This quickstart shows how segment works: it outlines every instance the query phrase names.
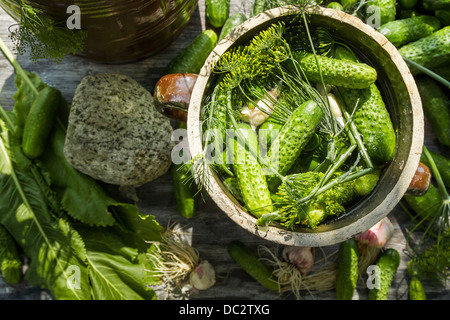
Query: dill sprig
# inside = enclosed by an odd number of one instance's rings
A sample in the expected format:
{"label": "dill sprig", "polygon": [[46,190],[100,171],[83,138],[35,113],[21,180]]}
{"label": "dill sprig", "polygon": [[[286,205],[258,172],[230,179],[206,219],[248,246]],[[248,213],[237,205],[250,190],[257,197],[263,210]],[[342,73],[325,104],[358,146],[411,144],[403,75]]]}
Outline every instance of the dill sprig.
{"label": "dill sprig", "polygon": [[252,80],[257,78],[261,80],[271,75],[274,70],[279,64],[287,59],[287,44],[283,38],[284,28],[284,22],[271,25],[268,29],[262,31],[253,37],[249,44],[236,47],[226,52],[222,55],[214,69],[214,72],[221,73],[226,73],[219,85],[224,90],[233,89],[241,85],[241,83],[247,80]]}
{"label": "dill sprig", "polygon": [[[282,195],[278,195],[282,205],[278,211],[264,214],[257,220],[257,225],[264,226],[272,221],[281,220],[284,226],[289,227],[302,222],[305,216],[305,209],[309,209],[308,214],[319,212],[314,206],[318,198],[322,200],[322,212],[332,212],[337,215],[345,209],[337,202],[329,200],[327,195],[334,194],[348,182],[372,171],[373,167],[357,130],[351,119],[351,115],[345,114],[345,123],[341,124],[332,113],[327,97],[320,93],[314,84],[310,83],[298,61],[293,58],[292,50],[307,50],[316,55],[329,53],[333,49],[334,41],[328,32],[319,28],[312,30],[308,27],[307,13],[302,9],[294,22],[285,24],[281,22],[272,25],[259,33],[246,44],[235,47],[222,55],[213,70],[220,75],[202,108],[203,131],[207,134],[204,138],[204,154],[196,157],[202,161],[197,167],[199,177],[204,176],[206,185],[211,177],[200,171],[206,170],[208,174],[215,170],[219,173],[221,167],[211,162],[211,146],[218,156],[224,148],[223,139],[211,133],[211,129],[217,129],[222,132],[237,127],[240,120],[240,110],[246,105],[251,105],[269,114],[271,119],[283,125],[299,105],[311,99],[320,106],[324,115],[317,133],[327,142],[326,158],[311,175],[315,180],[294,179],[288,175],[284,176],[271,167],[262,156],[247,143],[244,138],[239,136],[239,130],[235,130],[235,138],[254,156],[265,171],[269,170],[271,175],[277,176],[282,182]],[[267,101],[271,111],[264,110],[257,102]],[[268,96],[267,92],[275,90],[280,93],[277,98]],[[359,150],[350,164],[349,160],[355,150]],[[296,31],[301,30],[302,38],[296,37]],[[286,39],[292,39],[294,46]],[[315,221],[321,221],[319,215]]]}
{"label": "dill sprig", "polygon": [[74,54],[83,49],[85,39],[88,33],[83,30],[72,30],[67,28],[65,24],[55,22],[53,19],[45,15],[43,11],[39,9],[27,4],[22,0],[17,0],[20,12],[20,23],[10,27],[10,38],[14,45],[14,50],[20,55],[25,54],[27,50],[30,50],[30,59],[35,62],[41,59],[49,59],[60,63],[67,54]]}

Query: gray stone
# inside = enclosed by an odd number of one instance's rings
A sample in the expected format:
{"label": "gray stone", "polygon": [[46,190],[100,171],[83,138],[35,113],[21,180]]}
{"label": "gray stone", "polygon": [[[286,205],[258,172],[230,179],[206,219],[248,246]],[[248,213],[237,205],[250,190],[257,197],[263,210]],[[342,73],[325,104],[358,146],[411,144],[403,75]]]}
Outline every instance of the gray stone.
{"label": "gray stone", "polygon": [[115,73],[88,75],[82,79],[75,92],[70,112],[64,151],[65,156],[70,164],[79,171],[96,179],[110,184],[124,186],[139,186],[155,179],[166,173],[171,164],[171,151],[174,145],[171,140],[172,132],[170,121],[155,109],[152,95],[146,89],[133,79],[125,75]]}

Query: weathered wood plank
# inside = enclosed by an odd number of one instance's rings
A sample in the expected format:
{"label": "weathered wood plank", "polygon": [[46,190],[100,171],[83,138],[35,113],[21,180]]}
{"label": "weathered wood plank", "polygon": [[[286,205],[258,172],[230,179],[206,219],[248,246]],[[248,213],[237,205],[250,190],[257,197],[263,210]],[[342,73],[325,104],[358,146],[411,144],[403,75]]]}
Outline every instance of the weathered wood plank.
{"label": "weathered wood plank", "polygon": [[[199,214],[190,220],[180,217],[174,202],[171,177],[168,173],[162,177],[137,189],[137,194],[140,200],[137,204],[143,213],[153,214],[163,226],[175,222],[187,227],[192,245],[198,249],[202,258],[211,262],[215,267],[217,274],[217,284],[207,291],[190,294],[189,299],[258,299],[262,300],[295,299],[293,295],[279,294],[265,289],[246,274],[229,256],[226,249],[228,242],[239,239],[255,250],[260,246],[274,247],[276,245],[247,232],[232,221],[208,198],[201,206]],[[76,86],[86,74],[110,72],[111,70],[131,76],[152,92],[155,85],[165,65],[183,49],[199,33],[209,27],[205,15],[204,1],[200,1],[199,6],[182,34],[166,49],[150,58],[130,64],[112,66],[94,63],[80,57],[68,56],[60,65],[46,61],[36,64],[29,61],[28,56],[17,57],[19,62],[25,69],[38,74],[47,83],[58,88],[66,99],[71,100]],[[405,234],[400,226],[408,220],[398,206],[389,216],[395,225],[395,235],[386,246],[396,248],[401,254],[401,264],[389,295],[389,299],[407,299],[407,285],[405,269],[408,259],[404,252],[405,246]],[[0,299],[51,299],[47,292],[30,286],[24,281],[15,286],[6,285],[0,277]],[[0,104],[10,110],[14,103],[12,96],[16,92],[14,82],[14,71],[6,59],[0,58]],[[424,282],[429,299],[450,299],[449,288],[433,282]],[[15,22],[2,11],[0,15],[0,37],[12,48],[8,35],[8,26]],[[240,11],[249,14],[251,1],[231,0],[231,12]],[[427,125],[426,134],[426,142],[432,150],[449,152],[436,146],[436,139]],[[303,299],[336,299],[333,290],[312,296],[307,293],[303,295]],[[367,289],[363,276],[353,299],[367,299]],[[178,294],[166,296],[166,286],[156,287],[159,299],[179,299]],[[330,252],[337,250],[337,245],[322,249]]]}

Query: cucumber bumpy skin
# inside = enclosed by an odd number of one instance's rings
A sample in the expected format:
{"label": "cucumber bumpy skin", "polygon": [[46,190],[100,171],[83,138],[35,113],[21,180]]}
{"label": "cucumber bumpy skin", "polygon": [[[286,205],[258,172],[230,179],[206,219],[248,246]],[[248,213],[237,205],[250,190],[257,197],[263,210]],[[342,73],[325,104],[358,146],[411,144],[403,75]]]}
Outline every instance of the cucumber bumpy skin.
{"label": "cucumber bumpy skin", "polygon": [[432,130],[435,134],[439,142],[444,145],[450,147],[450,103],[446,94],[437,82],[428,76],[416,76],[415,80],[421,97],[424,113],[431,126]]}
{"label": "cucumber bumpy skin", "polygon": [[[367,149],[367,152],[374,165],[384,165],[392,160],[394,156],[396,144],[396,137],[392,122],[381,95],[375,83],[366,88],[359,90],[354,90],[343,88],[337,88],[343,100],[343,107],[350,115],[353,113],[353,118],[352,118],[362,138]],[[340,59],[356,59],[352,52],[346,48],[342,47],[337,47],[333,54]],[[352,113],[356,105],[358,110]]]}
{"label": "cucumber bumpy skin", "polygon": [[226,21],[229,15],[230,4],[230,0],[206,0],[205,5],[206,3],[206,12],[208,20],[213,27],[218,28],[222,27]]}
{"label": "cucumber bumpy skin", "polygon": [[378,30],[381,33],[392,43],[397,47],[399,47],[410,42],[418,40],[431,34],[438,30],[441,26],[439,19],[433,16],[423,15],[409,18],[391,21],[381,26]]}
{"label": "cucumber bumpy skin", "polygon": [[270,121],[270,118],[258,127],[258,134],[260,146],[264,146],[268,148],[269,148],[272,142],[272,138],[274,140],[281,130],[281,129],[283,125],[280,124],[275,122]]}
{"label": "cucumber bumpy skin", "polygon": [[236,27],[242,23],[247,20],[247,18],[243,13],[239,12],[234,12],[236,13],[231,14],[225,22],[223,26],[219,36],[218,41],[219,42],[232,32]]}
{"label": "cucumber bumpy skin", "polygon": [[342,242],[339,248],[338,259],[338,268],[335,292],[336,290],[336,296],[338,300],[351,300],[353,296],[354,292],[356,288],[358,276],[358,269],[359,251],[357,243],[354,238],[351,238],[343,242]]}
{"label": "cucumber bumpy skin", "polygon": [[387,300],[388,292],[398,268],[400,263],[400,256],[397,250],[390,248],[382,253],[379,258],[376,265],[380,268],[380,276],[378,280],[380,281],[380,285],[379,289],[375,288],[369,290],[369,300]]}
{"label": "cucumber bumpy skin", "polygon": [[18,252],[17,247],[12,237],[4,227],[0,224],[0,271],[5,282],[9,284],[16,284],[20,281],[22,274],[22,263],[19,256]]}
{"label": "cucumber bumpy skin", "polygon": [[245,146],[235,137],[229,137],[227,143],[227,153],[232,149],[233,155],[232,159],[234,160],[233,166],[243,201],[246,209],[257,218],[265,213],[269,213],[273,211],[272,201],[265,176],[263,172],[262,168],[254,154],[251,153],[247,146],[247,144],[256,152],[258,152],[258,139],[256,134],[253,130],[250,125],[241,122],[236,129],[246,138]]}
{"label": "cucumber bumpy skin", "polygon": [[[444,66],[450,63],[450,26],[447,26],[425,37],[413,42],[407,44],[403,46],[398,50],[402,57],[411,60],[424,67],[430,69]],[[410,70],[413,75],[421,74],[421,72],[418,68],[410,64],[408,64]]]}
{"label": "cucumber bumpy skin", "polygon": [[[366,8],[368,14],[374,13],[375,14],[379,12],[380,18],[379,16],[380,25],[382,25],[388,22],[393,21],[395,20],[396,14],[396,0],[372,0],[367,3]],[[368,8],[371,7],[376,8],[375,13],[373,11],[369,11]]]}
{"label": "cucumber bumpy skin", "polygon": [[[377,80],[377,73],[374,68],[364,63],[349,61],[345,61],[324,56],[318,55],[317,57],[324,82],[327,84],[348,88],[358,89],[367,88]],[[299,51],[293,53],[293,58],[299,62],[309,81],[321,83],[321,79],[319,69],[317,65],[315,56],[313,54]]]}
{"label": "cucumber bumpy skin", "polygon": [[[276,169],[280,175],[286,175],[313,134],[321,122],[323,116],[323,112],[319,105],[313,101],[307,101],[294,110],[292,114],[284,125],[279,133],[272,143],[265,157],[268,165]],[[269,188],[275,188],[281,181],[277,176],[273,175],[267,175],[267,179]]]}

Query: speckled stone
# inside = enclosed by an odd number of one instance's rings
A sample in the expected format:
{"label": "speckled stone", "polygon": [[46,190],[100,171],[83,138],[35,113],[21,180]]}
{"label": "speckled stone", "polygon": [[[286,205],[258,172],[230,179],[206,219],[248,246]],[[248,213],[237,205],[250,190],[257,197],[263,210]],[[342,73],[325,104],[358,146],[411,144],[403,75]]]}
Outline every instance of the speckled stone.
{"label": "speckled stone", "polygon": [[172,130],[169,120],[155,109],[152,95],[146,89],[133,79],[125,75],[115,73],[88,75],[82,79],[75,92],[72,104],[64,149],[64,153],[69,163],[78,170],[96,179],[110,184],[124,186],[139,186],[157,178],[167,172],[171,163],[171,151],[174,145],[171,140]]}

